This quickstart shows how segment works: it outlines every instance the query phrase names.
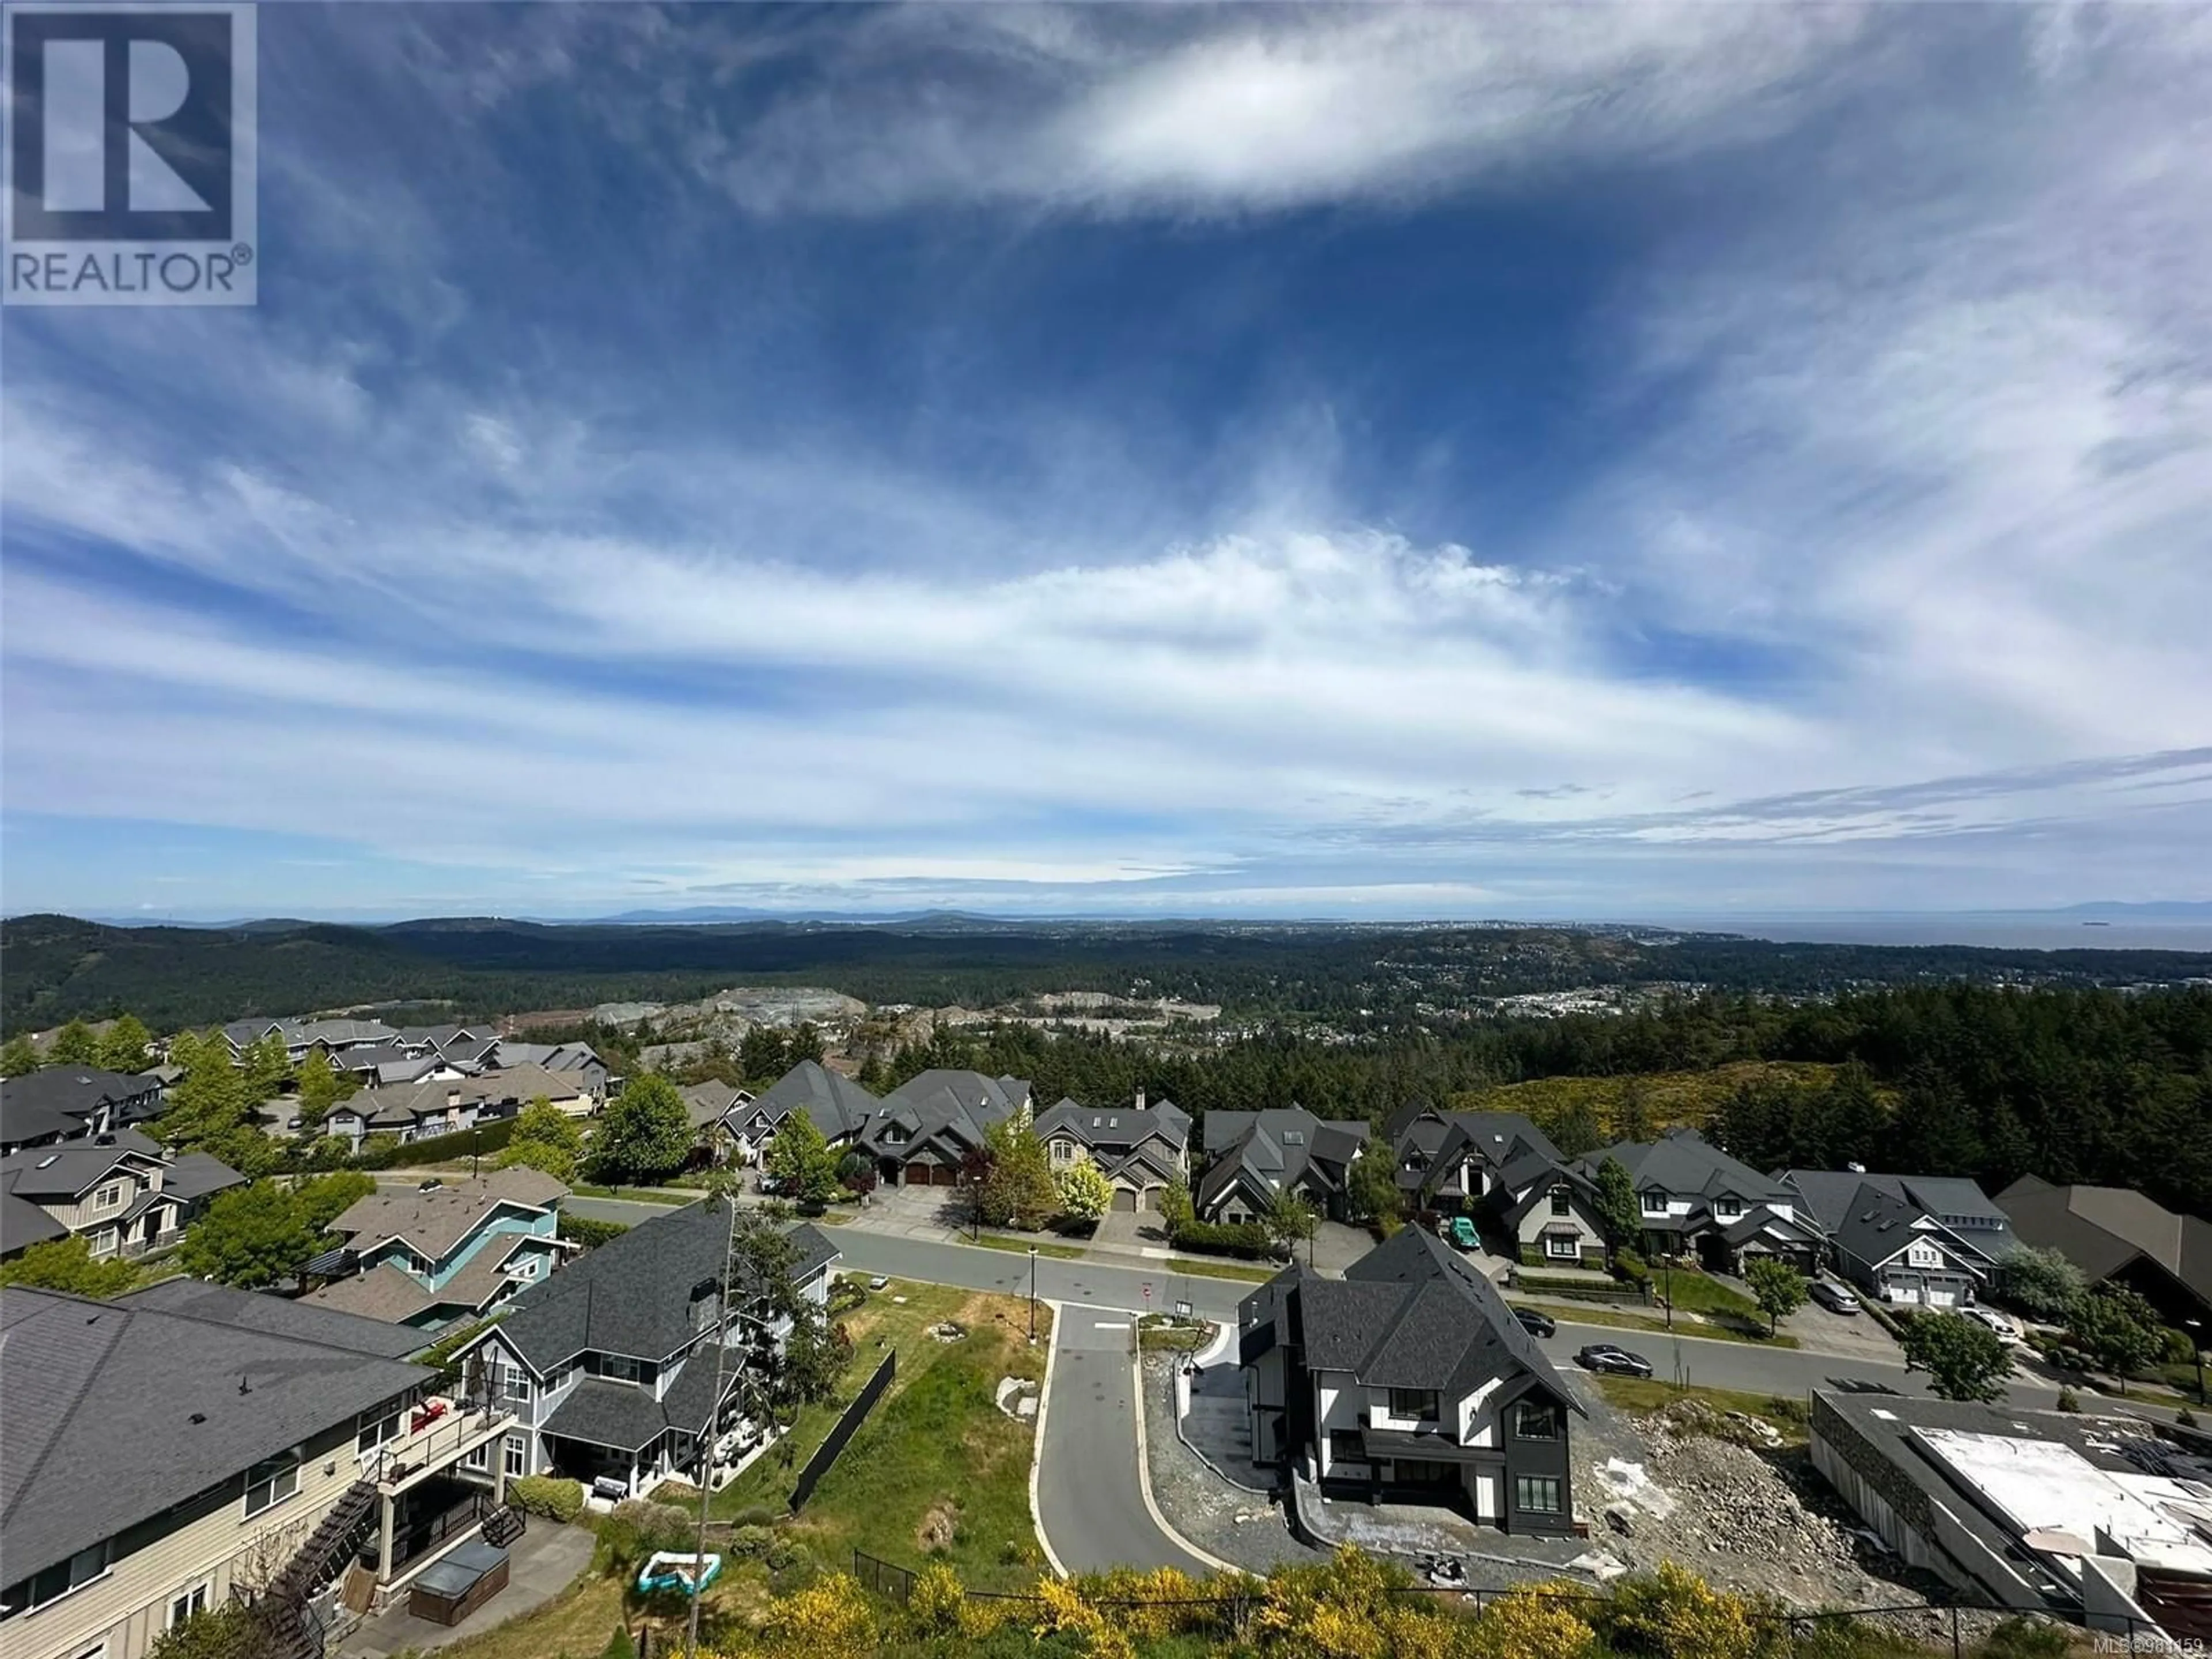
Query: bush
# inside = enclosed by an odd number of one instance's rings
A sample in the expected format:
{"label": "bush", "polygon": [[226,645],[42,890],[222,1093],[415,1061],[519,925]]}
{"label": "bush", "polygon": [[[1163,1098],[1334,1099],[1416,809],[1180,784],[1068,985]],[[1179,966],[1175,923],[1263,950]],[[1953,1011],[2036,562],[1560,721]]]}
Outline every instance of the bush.
{"label": "bush", "polygon": [[564,1524],[575,1521],[584,1510],[583,1487],[575,1480],[556,1476],[526,1476],[509,1480],[506,1490],[510,1505],[526,1514],[544,1516]]}
{"label": "bush", "polygon": [[2166,1363],[2182,1365],[2194,1364],[2197,1352],[2194,1342],[2187,1332],[2167,1327],[2164,1333],[2164,1346],[2163,1358]]}
{"label": "bush", "polygon": [[730,1547],[732,1553],[743,1559],[757,1559],[765,1558],[775,1540],[775,1533],[769,1527],[760,1525],[743,1525],[734,1528],[730,1536]]}
{"label": "bush", "polygon": [[580,1244],[586,1249],[593,1249],[623,1235],[629,1229],[624,1224],[599,1221],[563,1212],[557,1218],[557,1235],[561,1239]]}
{"label": "bush", "polygon": [[1628,1282],[1641,1285],[1648,1283],[1650,1274],[1649,1266],[1639,1253],[1626,1247],[1616,1251],[1614,1258],[1614,1271],[1619,1277]]}
{"label": "bush", "polygon": [[2179,1427],[2191,1428],[2197,1426],[2198,1419],[2195,1413],[2185,1404],[2177,1410],[2175,1421]]}
{"label": "bush", "polygon": [[1222,1255],[1251,1260],[1270,1259],[1281,1254],[1276,1242],[1267,1228],[1256,1223],[1213,1224],[1194,1220],[1173,1228],[1170,1241],[1172,1248],[1200,1253]]}
{"label": "bush", "polygon": [[1622,1653],[1650,1656],[1652,1659],[1750,1659],[1759,1644],[1759,1631],[1743,1599],[1711,1587],[1685,1569],[1666,1561],[1654,1573],[1622,1579],[1616,1586],[1602,1619],[1611,1645]]}
{"label": "bush", "polygon": [[353,1168],[367,1170],[426,1164],[479,1154],[488,1157],[505,1148],[513,1136],[516,1119],[501,1118],[452,1134],[402,1142],[395,1135],[371,1134],[350,1160]]}
{"label": "bush", "polygon": [[2059,1391],[2056,1404],[2056,1409],[2061,1412],[2079,1413],[2081,1409],[2079,1395],[2071,1386],[2063,1386]]}
{"label": "bush", "polygon": [[764,1505],[751,1505],[738,1510],[732,1518],[732,1524],[737,1528],[769,1528],[781,1519],[783,1512],[777,1509]]}
{"label": "bush", "polygon": [[2049,1621],[2024,1615],[2014,1615],[2001,1621],[1977,1650],[1978,1659],[2062,1659],[2073,1651],[2070,1632]]}
{"label": "bush", "polygon": [[600,1562],[604,1567],[626,1571],[657,1552],[689,1552],[696,1547],[696,1522],[676,1506],[635,1498],[619,1502],[599,1527]]}

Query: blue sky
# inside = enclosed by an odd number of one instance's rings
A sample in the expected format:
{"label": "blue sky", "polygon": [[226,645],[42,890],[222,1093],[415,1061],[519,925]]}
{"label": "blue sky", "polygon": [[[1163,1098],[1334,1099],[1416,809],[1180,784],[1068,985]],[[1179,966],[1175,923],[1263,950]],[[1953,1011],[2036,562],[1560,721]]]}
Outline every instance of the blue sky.
{"label": "blue sky", "polygon": [[124,915],[584,914],[679,906],[1262,915],[1611,916],[2212,898],[2212,12],[2201,9],[1655,5],[1605,9],[264,7],[261,13],[261,305],[250,311],[12,310],[4,316],[4,749],[0,808],[4,907]]}

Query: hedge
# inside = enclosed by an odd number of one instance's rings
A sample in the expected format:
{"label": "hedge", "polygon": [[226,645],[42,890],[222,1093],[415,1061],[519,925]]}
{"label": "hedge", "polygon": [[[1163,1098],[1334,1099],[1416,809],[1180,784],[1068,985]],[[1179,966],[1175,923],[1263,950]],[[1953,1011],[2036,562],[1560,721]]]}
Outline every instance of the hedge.
{"label": "hedge", "polygon": [[378,1169],[441,1162],[480,1153],[488,1158],[507,1146],[518,1119],[509,1117],[492,1120],[475,1128],[427,1139],[377,1144],[378,1137],[372,1136],[349,1161],[353,1168]]}
{"label": "hedge", "polygon": [[547,1517],[564,1524],[575,1521],[584,1510],[584,1491],[578,1481],[559,1476],[526,1476],[509,1480],[505,1487],[509,1505],[527,1514]]}
{"label": "hedge", "polygon": [[1250,1260],[1278,1258],[1282,1253],[1281,1247],[1265,1227],[1256,1223],[1212,1224],[1193,1220],[1173,1228],[1169,1242],[1175,1249],[1232,1256]]}
{"label": "hedge", "polygon": [[597,1220],[562,1212],[557,1218],[557,1235],[561,1239],[580,1244],[587,1250],[606,1243],[627,1232],[630,1228],[625,1224]]}

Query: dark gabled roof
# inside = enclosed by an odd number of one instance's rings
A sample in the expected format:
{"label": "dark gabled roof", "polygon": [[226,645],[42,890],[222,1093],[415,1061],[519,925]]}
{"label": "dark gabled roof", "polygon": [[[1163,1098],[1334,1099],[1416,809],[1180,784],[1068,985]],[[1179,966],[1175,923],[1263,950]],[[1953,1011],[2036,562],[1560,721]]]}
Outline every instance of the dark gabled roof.
{"label": "dark gabled roof", "polygon": [[1283,1341],[1299,1345],[1306,1369],[1352,1372],[1364,1386],[1432,1389],[1449,1398],[1462,1398],[1493,1377],[1531,1376],[1577,1411],[1583,1409],[1487,1279],[1422,1229],[1408,1226],[1348,1268],[1343,1280],[1331,1280],[1295,1265],[1246,1298],[1239,1309],[1246,1346],[1255,1353]]}
{"label": "dark gabled roof", "polygon": [[88,1066],[55,1066],[0,1081],[0,1144],[15,1145],[38,1139],[51,1134],[72,1135],[104,1105],[119,1109],[126,1103],[145,1097],[158,1088],[155,1080],[143,1075],[125,1074]]}
{"label": "dark gabled roof", "polygon": [[848,1078],[811,1060],[798,1063],[754,1100],[746,1117],[764,1115],[764,1121],[779,1124],[792,1110],[805,1110],[825,1139],[832,1141],[860,1134],[881,1108],[878,1098]]}
{"label": "dark gabled roof", "polygon": [[[582,1352],[610,1353],[658,1363],[682,1351],[697,1338],[694,1306],[702,1288],[720,1284],[725,1270],[731,1217],[726,1200],[711,1200],[674,1210],[639,1224],[516,1297],[499,1329],[501,1338],[543,1376]],[[833,1261],[839,1252],[817,1227],[804,1223],[791,1233],[799,1257],[796,1270],[802,1278]]]}
{"label": "dark gabled roof", "polygon": [[[992,1079],[976,1072],[939,1068],[924,1072],[884,1097],[860,1137],[863,1146],[883,1153],[908,1157],[927,1143],[949,1159],[984,1146],[989,1128],[1012,1117],[1030,1096],[1030,1085],[1012,1078]],[[886,1142],[885,1130],[895,1125],[901,1135],[896,1141]]]}
{"label": "dark gabled roof", "polygon": [[1213,1112],[1202,1120],[1205,1150],[1213,1161],[1199,1182],[1195,1196],[1200,1206],[1210,1206],[1243,1175],[1255,1192],[1289,1192],[1310,1177],[1327,1191],[1340,1186],[1346,1170],[1370,1134],[1370,1126],[1362,1121],[1326,1121],[1298,1106],[1251,1112]]}
{"label": "dark gabled roof", "polygon": [[1092,1151],[1101,1147],[1134,1148],[1149,1139],[1158,1139],[1179,1152],[1187,1144],[1191,1120],[1169,1101],[1142,1108],[1125,1105],[1100,1108],[1085,1107],[1065,1097],[1036,1119],[1035,1128],[1041,1139],[1062,1132]]}
{"label": "dark gabled roof", "polygon": [[178,1276],[118,1297],[113,1305],[169,1313],[246,1330],[307,1340],[370,1358],[398,1359],[411,1354],[425,1344],[421,1333],[395,1332],[389,1325],[300,1301]]}
{"label": "dark gabled roof", "polygon": [[[1733,1194],[1748,1204],[1774,1202],[1791,1206],[1796,1195],[1780,1182],[1751,1168],[1703,1139],[1692,1128],[1668,1129],[1652,1143],[1620,1143],[1589,1154],[1577,1166],[1592,1177],[1608,1158],[1619,1161],[1628,1170],[1637,1190],[1661,1189],[1686,1199]],[[1646,1225],[1658,1227],[1657,1218],[1651,1218]]]}
{"label": "dark gabled roof", "polygon": [[69,1229],[38,1204],[14,1195],[12,1173],[0,1173],[0,1255],[11,1255],[34,1244],[69,1236]]}
{"label": "dark gabled roof", "polygon": [[130,1161],[140,1166],[167,1162],[163,1149],[138,1131],[125,1129],[110,1135],[75,1137],[45,1146],[27,1148],[0,1158],[0,1170],[11,1177],[10,1188],[23,1198],[71,1200],[96,1185],[119,1165]]}
{"label": "dark gabled roof", "polygon": [[431,1380],[434,1372],[322,1337],[343,1327],[368,1326],[389,1338],[392,1328],[313,1311],[295,1319],[293,1304],[234,1291],[226,1295],[276,1304],[247,1317],[227,1300],[217,1305],[156,1287],[109,1303],[15,1287],[0,1291],[0,1550],[10,1581],[33,1574],[137,1523],[240,1478],[255,1463],[289,1451]]}
{"label": "dark gabled roof", "polygon": [[588,1377],[577,1383],[541,1426],[543,1432],[626,1451],[637,1451],[654,1442],[669,1425],[660,1405],[648,1391],[635,1385]]}
{"label": "dark gabled roof", "polygon": [[1980,1221],[2000,1228],[2008,1225],[2003,1211],[1970,1178],[1857,1171],[1790,1169],[1776,1171],[1776,1177],[1803,1199],[1803,1206],[1826,1232],[1832,1234],[1842,1225],[1862,1188],[1867,1187],[1910,1205],[1946,1225]]}
{"label": "dark gabled roof", "polygon": [[2058,1249],[2094,1281],[2111,1276],[2139,1255],[2166,1272],[2199,1299],[2212,1303],[2212,1219],[2178,1215],[2132,1189],[2080,1185],[2057,1186],[2029,1175],[2000,1193],[1996,1202],[2012,1221],[2014,1232],[2023,1243]]}
{"label": "dark gabled roof", "polygon": [[246,1183],[246,1177],[209,1153],[189,1152],[175,1155],[164,1178],[163,1194],[189,1203]]}

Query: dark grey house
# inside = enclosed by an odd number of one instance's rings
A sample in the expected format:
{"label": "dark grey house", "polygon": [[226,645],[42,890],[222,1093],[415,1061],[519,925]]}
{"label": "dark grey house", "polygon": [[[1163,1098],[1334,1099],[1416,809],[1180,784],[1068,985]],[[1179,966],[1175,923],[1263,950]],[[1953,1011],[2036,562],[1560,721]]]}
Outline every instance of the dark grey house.
{"label": "dark grey house", "polygon": [[1026,1115],[1032,1109],[1030,1083],[1010,1077],[992,1078],[971,1070],[936,1068],[923,1072],[886,1095],[856,1139],[860,1148],[875,1159],[885,1185],[957,1186],[967,1156],[983,1151],[989,1130],[995,1125]]}
{"label": "dark grey house", "polygon": [[157,1116],[161,1109],[161,1080],[149,1073],[125,1074],[88,1066],[56,1066],[0,1081],[0,1154],[84,1136],[111,1133]]}
{"label": "dark grey house", "polygon": [[1140,1091],[1133,1104],[1091,1109],[1066,1097],[1038,1116],[1034,1126],[1055,1171],[1088,1156],[1113,1188],[1113,1208],[1127,1212],[1158,1212],[1169,1185],[1187,1180],[1190,1116],[1168,1099],[1148,1104]]}
{"label": "dark grey house", "polygon": [[777,1131],[793,1112],[805,1112],[829,1143],[839,1146],[854,1144],[883,1107],[878,1097],[850,1079],[811,1060],[797,1063],[761,1095],[732,1102],[721,1119],[743,1162],[755,1161]]}
{"label": "dark grey house", "polygon": [[2004,1215],[1971,1179],[1846,1171],[1781,1170],[1778,1178],[1802,1197],[1806,1210],[1826,1236],[1828,1260],[1835,1273],[1887,1304],[1960,1308],[1975,1303],[1998,1257],[2012,1241]]}
{"label": "dark grey house", "polygon": [[1194,1209],[1200,1220],[1236,1223],[1260,1218],[1281,1194],[1299,1194],[1331,1218],[1344,1219],[1346,1184],[1350,1166],[1371,1134],[1366,1121],[1323,1121],[1299,1105],[1252,1112],[1209,1111],[1201,1121],[1206,1166],[1194,1191]]}
{"label": "dark grey house", "polygon": [[1638,1195],[1646,1255],[1690,1255],[1709,1269],[1734,1273],[1753,1255],[1775,1256],[1808,1273],[1817,1268],[1824,1244],[1818,1224],[1799,1213],[1804,1201],[1794,1188],[1745,1164],[1687,1127],[1668,1129],[1652,1143],[1621,1143],[1580,1159],[1576,1170],[1593,1183],[1607,1158],[1615,1159],[1627,1169]]}
{"label": "dark grey house", "polygon": [[1289,1467],[1328,1494],[1439,1503],[1507,1532],[1564,1534],[1573,1530],[1570,1422],[1584,1409],[1486,1279],[1425,1230],[1407,1226],[1333,1280],[1293,1265],[1240,1304],[1240,1346],[1256,1462]]}

